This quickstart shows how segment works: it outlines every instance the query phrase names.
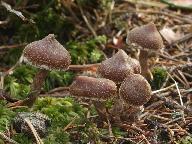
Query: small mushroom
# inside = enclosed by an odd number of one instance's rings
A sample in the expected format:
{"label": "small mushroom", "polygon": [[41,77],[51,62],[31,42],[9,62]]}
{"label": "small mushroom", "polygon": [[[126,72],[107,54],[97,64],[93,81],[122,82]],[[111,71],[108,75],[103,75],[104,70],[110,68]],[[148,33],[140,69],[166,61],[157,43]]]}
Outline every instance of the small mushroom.
{"label": "small mushroom", "polygon": [[130,57],[124,52],[126,51],[120,50],[117,53],[110,58],[102,62],[100,66],[99,65],[98,70],[97,72],[103,77],[112,80],[117,83],[121,83],[128,75],[135,73],[140,73],[140,65],[138,61],[137,60]]}
{"label": "small mushroom", "polygon": [[96,78],[85,76],[78,76],[73,82],[70,87],[69,89],[71,94],[78,97],[82,97],[89,98],[93,103],[99,116],[99,117],[102,121],[106,121],[107,119],[107,113],[106,108],[102,100],[106,100],[112,98],[116,95],[117,91],[117,89],[116,84],[112,81],[108,79],[102,78]]}
{"label": "small mushroom", "polygon": [[147,102],[148,102],[151,97],[151,89],[150,85],[147,81],[142,75],[138,74],[134,74],[126,77],[126,78],[122,83],[119,90],[119,94],[122,99],[129,105],[134,107],[138,107],[143,105]]}
{"label": "small mushroom", "polygon": [[[162,38],[156,27],[154,23],[150,23],[146,25],[144,25],[140,27],[135,28],[130,31],[127,36],[127,42],[130,43],[134,43],[142,47],[141,52],[140,50],[139,60],[141,67],[141,72],[144,77],[149,80],[153,79],[152,78],[152,75],[149,69],[148,62],[148,55],[149,55],[148,51],[153,50],[154,51],[156,51],[164,47]],[[145,50],[149,50],[147,51]]]}
{"label": "small mushroom", "polygon": [[23,52],[23,61],[26,63],[39,68],[41,69],[52,70],[67,70],[71,62],[71,58],[69,52],[56,40],[54,35],[53,34],[49,34],[49,35],[42,39],[43,40],[36,41],[31,43],[26,46]]}
{"label": "small mushroom", "polygon": [[73,82],[70,87],[70,93],[75,96],[86,97],[86,98],[95,99],[101,99],[106,100],[110,98],[113,98],[116,94],[117,90],[116,85],[113,81],[103,78],[96,78],[85,76],[78,76]]}
{"label": "small mushroom", "polygon": [[11,106],[23,105],[32,106],[36,99],[44,83],[44,81],[47,76],[49,72],[49,70],[60,70],[64,71],[67,70],[71,62],[71,58],[69,52],[56,40],[54,34],[50,34],[41,40],[35,41],[31,43],[26,46],[23,52],[22,59],[25,63],[31,65],[35,67],[40,68],[40,70],[36,75],[33,80],[33,82],[31,88],[31,92],[28,97],[28,98],[23,101],[19,101],[10,105]]}

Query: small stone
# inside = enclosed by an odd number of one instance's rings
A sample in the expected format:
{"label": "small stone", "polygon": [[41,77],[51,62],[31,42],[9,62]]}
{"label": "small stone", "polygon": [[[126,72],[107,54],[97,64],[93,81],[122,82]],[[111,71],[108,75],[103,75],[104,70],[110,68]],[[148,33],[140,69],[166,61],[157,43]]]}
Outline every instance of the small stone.
{"label": "small stone", "polygon": [[48,126],[50,126],[51,120],[48,118],[49,117],[41,113],[35,112],[29,113],[31,112],[20,112],[22,113],[18,113],[18,115],[14,118],[13,123],[13,127],[16,131],[17,133],[21,133],[21,132],[29,136],[29,137],[33,137],[33,134],[31,130],[25,120],[26,119],[28,119],[31,123],[40,137],[45,137],[46,135]]}

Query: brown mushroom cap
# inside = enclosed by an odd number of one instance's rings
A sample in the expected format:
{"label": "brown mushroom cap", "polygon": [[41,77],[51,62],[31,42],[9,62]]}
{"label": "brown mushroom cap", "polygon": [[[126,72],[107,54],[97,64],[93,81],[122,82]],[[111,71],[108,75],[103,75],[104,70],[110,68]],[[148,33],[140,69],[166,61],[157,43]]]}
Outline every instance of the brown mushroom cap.
{"label": "brown mushroom cap", "polygon": [[147,81],[142,75],[138,74],[132,74],[134,75],[129,75],[122,83],[120,87],[119,93],[123,100],[130,105],[136,107],[141,106],[147,102],[151,97],[151,87],[149,83]]}
{"label": "brown mushroom cap", "polygon": [[134,73],[136,74],[140,74],[141,72],[141,68],[140,64],[138,60],[130,57],[128,55],[128,60],[127,60],[133,69]]}
{"label": "brown mushroom cap", "polygon": [[126,77],[128,75],[135,73],[140,73],[140,65],[138,61],[137,60],[130,57],[122,50],[119,50],[117,53],[110,58],[102,62],[100,66],[98,68],[97,72],[103,77],[114,81],[118,83],[123,81]]}
{"label": "brown mushroom cap", "polygon": [[154,23],[149,23],[149,24],[141,26],[142,27],[138,27],[133,29],[128,33],[127,38],[128,42],[133,43],[135,43],[141,46],[142,48],[151,49],[155,50],[160,49],[164,47],[162,38],[156,27]]}
{"label": "brown mushroom cap", "polygon": [[53,34],[50,34],[41,40],[32,42],[26,46],[23,52],[23,61],[27,63],[28,64],[35,66],[39,68],[50,70],[66,70],[70,64],[71,62],[71,58],[69,53],[55,38]]}
{"label": "brown mushroom cap", "polygon": [[85,97],[94,99],[94,98],[98,99],[102,99],[105,100],[114,97],[117,91],[116,85],[113,81],[103,78],[96,78],[85,76],[78,76],[73,82],[70,87],[70,93],[75,96]]}

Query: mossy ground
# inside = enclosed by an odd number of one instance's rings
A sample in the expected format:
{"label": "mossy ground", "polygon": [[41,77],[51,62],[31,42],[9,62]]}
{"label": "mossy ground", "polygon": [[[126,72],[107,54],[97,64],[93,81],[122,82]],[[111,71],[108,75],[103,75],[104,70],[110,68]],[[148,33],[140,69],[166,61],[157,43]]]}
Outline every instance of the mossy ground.
{"label": "mossy ground", "polygon": [[[117,32],[123,30],[127,25],[127,21],[124,21],[123,18],[118,17],[114,23],[110,23],[110,20],[106,21],[106,27],[98,31],[98,36],[95,37],[91,35],[86,25],[85,24],[81,24],[82,27],[77,27],[76,23],[81,23],[83,20],[80,11],[74,8],[74,10],[79,21],[77,22],[72,19],[70,11],[60,0],[29,1],[29,5],[39,4],[36,8],[30,8],[26,11],[21,9],[25,2],[20,0],[16,0],[16,5],[23,12],[26,17],[34,20],[35,24],[26,23],[16,16],[7,12],[4,8],[0,7],[0,18],[4,19],[9,16],[10,21],[7,26],[0,29],[0,45],[10,45],[20,43],[29,43],[35,40],[38,40],[51,33],[55,34],[57,40],[68,49],[72,57],[72,64],[80,64],[101,62],[104,57],[101,46],[106,44],[108,41],[108,37],[113,37],[108,32],[109,30],[112,34],[111,28],[115,29]],[[50,98],[52,97],[39,98],[31,109],[27,108],[21,108],[13,109],[7,108],[5,101],[0,100],[0,132],[5,132],[11,128],[12,121],[18,112],[27,112],[31,111],[36,112],[42,112],[51,118],[51,126],[49,127],[47,136],[43,140],[44,144],[87,143],[91,142],[101,144],[99,143],[104,143],[102,137],[109,134],[108,128],[98,128],[95,122],[91,118],[87,118],[88,113],[97,119],[97,114],[93,106],[85,106],[81,104],[76,100],[69,96],[63,98]],[[5,90],[15,98],[20,99],[24,99],[30,91],[30,85],[32,82],[34,76],[38,70],[36,68],[22,64],[22,65],[16,68],[12,75],[5,77]],[[46,79],[42,92],[47,92],[52,89],[62,86],[69,86],[77,73],[73,72],[63,72],[51,71]],[[99,0],[95,1],[83,0],[77,0],[77,3],[80,4],[85,11],[93,13],[92,9],[97,9],[102,14],[107,12],[111,5],[112,0]],[[0,57],[0,67],[7,69],[14,65],[20,57],[22,53],[23,47],[7,50]],[[161,87],[167,76],[166,70],[159,67],[153,70],[154,79],[151,83],[153,90],[158,89]],[[32,139],[22,133],[14,133],[11,138],[21,144],[32,144]],[[129,133],[117,127],[112,127],[113,134],[117,137],[126,137]],[[176,143],[187,144],[191,143],[191,137],[185,137]],[[137,20],[135,15],[131,14],[128,18],[132,20],[133,22]],[[106,103],[106,107],[111,107],[112,101]],[[90,17],[90,21],[94,24],[94,20]],[[117,143],[118,139],[115,139],[112,143]],[[109,53],[114,50],[109,50],[105,53]],[[71,125],[66,129],[65,129],[68,124]],[[4,143],[3,142],[0,137],[0,143]],[[2,68],[0,71],[5,71]]]}

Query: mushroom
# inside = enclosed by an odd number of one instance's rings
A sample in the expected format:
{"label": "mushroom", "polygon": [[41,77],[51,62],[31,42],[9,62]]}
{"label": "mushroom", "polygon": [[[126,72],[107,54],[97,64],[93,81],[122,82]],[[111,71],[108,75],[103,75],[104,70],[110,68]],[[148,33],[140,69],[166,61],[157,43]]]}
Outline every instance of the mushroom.
{"label": "mushroom", "polygon": [[23,52],[23,61],[26,63],[39,68],[41,69],[50,70],[67,70],[71,62],[71,58],[69,52],[56,40],[54,35],[53,34],[49,34],[49,35],[42,39],[43,40],[36,41],[31,43],[26,46]]}
{"label": "mushroom", "polygon": [[162,38],[156,27],[154,23],[150,23],[146,25],[144,25],[140,27],[135,28],[130,31],[127,36],[127,42],[130,43],[134,43],[142,47],[141,52],[140,50],[139,60],[141,67],[141,74],[148,80],[153,80],[152,75],[149,69],[148,60],[149,53],[147,52],[151,50],[156,51],[164,47]]}
{"label": "mushroom", "polygon": [[86,97],[86,98],[95,99],[101,99],[106,100],[115,96],[117,91],[116,84],[112,81],[108,79],[102,78],[96,78],[85,76],[79,76],[74,80],[69,89],[71,94],[75,96]]}
{"label": "mushroom", "polygon": [[138,61],[137,60],[130,57],[124,51],[120,49],[117,53],[110,58],[102,62],[100,66],[99,65],[97,72],[103,77],[112,80],[117,83],[121,83],[128,75],[135,73],[140,73],[140,65]]}
{"label": "mushroom", "polygon": [[138,74],[128,75],[127,77],[122,83],[119,90],[119,94],[122,99],[124,103],[124,108],[121,114],[121,120],[131,121],[132,122],[136,120],[143,109],[143,105],[147,102],[148,102],[151,97],[151,88],[149,83],[148,82],[142,75]]}
{"label": "mushroom", "polygon": [[70,87],[69,89],[71,94],[78,97],[83,97],[88,98],[93,101],[93,103],[101,119],[106,121],[107,119],[107,112],[104,103],[101,101],[99,100],[106,100],[112,98],[116,95],[117,91],[117,89],[116,84],[112,81],[108,79],[102,78],[96,78],[85,76],[78,76],[73,82]]}
{"label": "mushroom", "polygon": [[151,97],[151,87],[149,83],[147,81],[142,75],[138,74],[134,74],[126,77],[126,78],[122,83],[119,90],[119,94],[124,101],[129,105],[135,107],[141,106],[148,102]]}
{"label": "mushroom", "polygon": [[11,106],[20,105],[25,105],[32,106],[36,99],[38,94],[39,94],[42,87],[44,83],[44,81],[48,74],[50,70],[60,70],[64,71],[67,70],[71,62],[71,58],[69,52],[56,40],[54,34],[50,34],[41,40],[35,41],[27,45],[24,49],[22,57],[22,61],[26,63],[35,67],[40,68],[40,70],[36,75],[33,80],[33,82],[31,88],[31,92],[26,100],[22,101],[19,101],[15,103],[11,104]]}

